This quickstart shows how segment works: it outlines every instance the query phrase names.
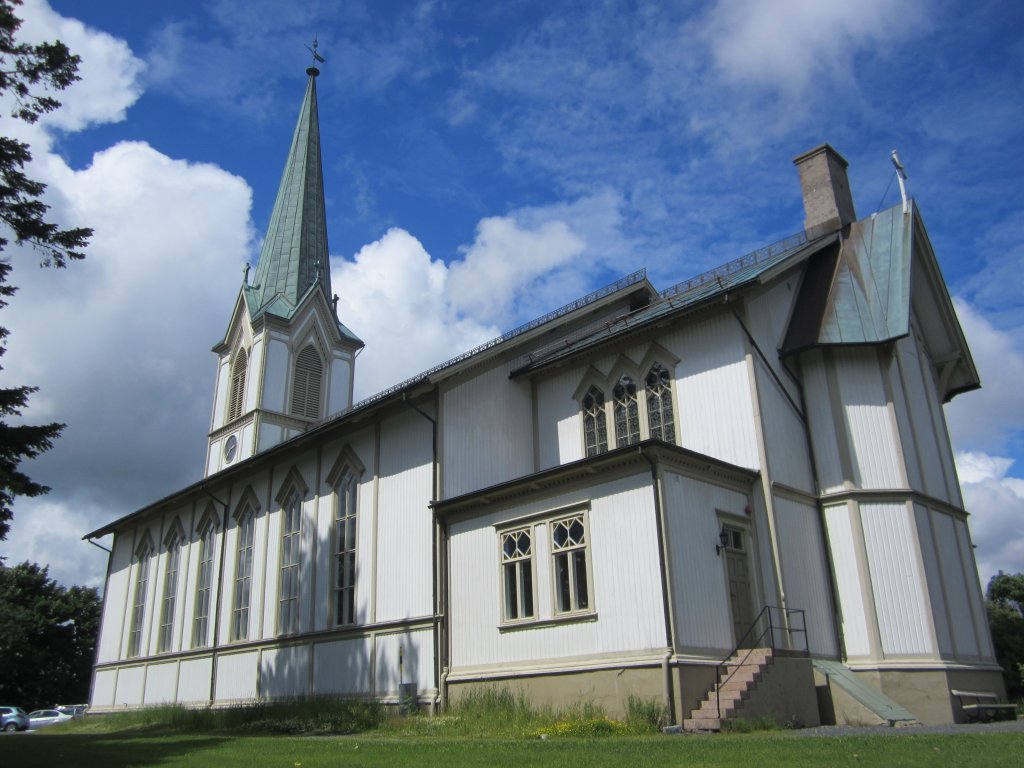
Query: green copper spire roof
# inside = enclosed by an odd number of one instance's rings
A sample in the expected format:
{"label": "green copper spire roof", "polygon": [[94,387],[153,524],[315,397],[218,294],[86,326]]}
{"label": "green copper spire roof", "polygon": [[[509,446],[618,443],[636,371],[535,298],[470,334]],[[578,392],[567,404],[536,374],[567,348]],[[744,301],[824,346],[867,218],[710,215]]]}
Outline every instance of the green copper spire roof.
{"label": "green copper spire roof", "polygon": [[332,299],[321,160],[315,79],[319,71],[311,66],[307,71],[309,79],[298,121],[253,280],[245,291],[251,317],[266,313],[289,319],[311,288],[319,284],[328,302]]}

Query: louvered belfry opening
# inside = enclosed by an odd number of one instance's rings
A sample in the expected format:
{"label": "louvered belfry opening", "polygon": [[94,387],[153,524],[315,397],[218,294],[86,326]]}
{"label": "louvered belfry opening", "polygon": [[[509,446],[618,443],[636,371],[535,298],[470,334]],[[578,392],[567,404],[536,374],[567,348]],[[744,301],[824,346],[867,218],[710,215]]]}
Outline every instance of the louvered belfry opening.
{"label": "louvered belfry opening", "polygon": [[241,415],[243,406],[247,365],[247,354],[245,349],[239,349],[231,368],[231,375],[227,423],[237,419]]}
{"label": "louvered belfry opening", "polygon": [[294,369],[292,388],[291,414],[311,418],[318,418],[319,412],[323,372],[323,367],[319,354],[311,343],[303,349],[297,357]]}

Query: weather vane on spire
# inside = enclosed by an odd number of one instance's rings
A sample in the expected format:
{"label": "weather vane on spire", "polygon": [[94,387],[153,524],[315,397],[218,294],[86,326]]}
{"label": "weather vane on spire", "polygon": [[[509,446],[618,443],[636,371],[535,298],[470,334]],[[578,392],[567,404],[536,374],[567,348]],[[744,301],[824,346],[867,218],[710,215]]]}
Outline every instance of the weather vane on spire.
{"label": "weather vane on spire", "polygon": [[304,46],[312,53],[313,63],[313,68],[316,68],[316,63],[325,63],[325,59],[317,53],[318,45],[318,39],[315,37],[311,48],[309,45]]}

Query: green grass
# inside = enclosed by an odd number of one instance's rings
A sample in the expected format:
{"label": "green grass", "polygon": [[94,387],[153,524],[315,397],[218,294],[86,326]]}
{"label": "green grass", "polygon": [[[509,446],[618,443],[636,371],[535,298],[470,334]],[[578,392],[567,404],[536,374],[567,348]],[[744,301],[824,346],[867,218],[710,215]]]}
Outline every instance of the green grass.
{"label": "green grass", "polygon": [[121,766],[190,766],[197,768],[254,768],[258,766],[283,766],[287,768],[320,768],[330,766],[419,766],[453,768],[460,766],[569,766],[740,766],[784,764],[788,766],[933,766],[937,764],[963,766],[1018,766],[1024,746],[1024,735],[1013,733],[904,736],[862,736],[794,739],[780,734],[697,736],[642,736],[598,738],[501,739],[440,736],[381,737],[364,735],[343,737],[242,736],[139,732],[106,733],[62,732],[57,727],[38,734],[2,736],[4,764],[24,767],[73,765],[77,768],[117,768]]}

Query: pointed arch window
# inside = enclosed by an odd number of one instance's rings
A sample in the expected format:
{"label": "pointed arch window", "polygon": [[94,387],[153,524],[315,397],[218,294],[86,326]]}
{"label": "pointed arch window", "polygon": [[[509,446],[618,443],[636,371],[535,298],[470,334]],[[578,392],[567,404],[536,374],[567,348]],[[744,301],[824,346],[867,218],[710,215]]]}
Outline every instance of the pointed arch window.
{"label": "pointed arch window", "polygon": [[200,526],[199,541],[198,568],[194,614],[192,643],[193,647],[203,647],[209,644],[209,622],[213,577],[216,528],[210,512]]}
{"label": "pointed arch window", "polygon": [[353,624],[355,620],[356,548],[356,503],[357,477],[350,471],[346,471],[336,489],[335,544],[335,569],[334,604],[336,623],[340,625]]}
{"label": "pointed arch window", "polygon": [[231,366],[231,373],[229,395],[227,423],[233,421],[241,416],[244,404],[246,375],[247,371],[248,357],[244,348],[240,348],[236,354]]}
{"label": "pointed arch window", "polygon": [[595,386],[591,386],[582,400],[584,430],[585,456],[590,457],[607,451],[608,447],[606,418],[605,411],[605,394]]}
{"label": "pointed arch window", "polygon": [[291,414],[311,418],[318,418],[320,414],[320,407],[323,373],[323,364],[319,354],[313,344],[308,344],[297,356],[293,373],[292,388]]}
{"label": "pointed arch window", "polygon": [[662,440],[666,442],[675,443],[674,417],[672,402],[671,376],[667,368],[661,362],[655,362],[651,367],[645,378],[645,387],[649,434],[650,438]]}
{"label": "pointed arch window", "polygon": [[621,447],[638,442],[640,438],[640,426],[636,383],[629,375],[623,374],[613,388],[614,408],[614,421],[616,441],[616,446]]}
{"label": "pointed arch window", "polygon": [[254,540],[255,524],[255,508],[246,501],[238,517],[236,558],[231,633],[231,639],[235,641],[248,639]]}
{"label": "pointed arch window", "polygon": [[167,541],[166,558],[163,595],[161,605],[161,611],[160,628],[158,638],[158,652],[165,652],[171,650],[173,638],[173,630],[175,613],[182,534],[176,530],[171,533]]}
{"label": "pointed arch window", "polygon": [[282,530],[278,625],[278,632],[283,634],[298,632],[299,618],[299,578],[301,539],[302,497],[298,489],[292,488],[282,505]]}
{"label": "pointed arch window", "polygon": [[142,642],[145,614],[145,607],[148,589],[149,568],[152,545],[147,541],[142,544],[137,553],[136,576],[134,588],[128,648],[128,657],[138,657],[142,651]]}

